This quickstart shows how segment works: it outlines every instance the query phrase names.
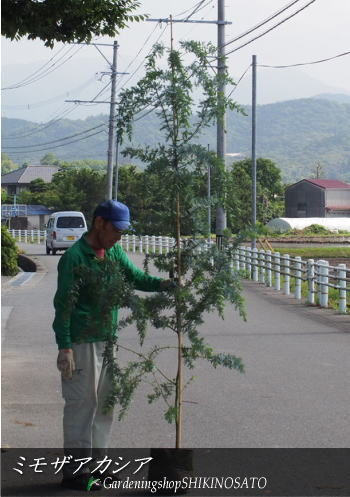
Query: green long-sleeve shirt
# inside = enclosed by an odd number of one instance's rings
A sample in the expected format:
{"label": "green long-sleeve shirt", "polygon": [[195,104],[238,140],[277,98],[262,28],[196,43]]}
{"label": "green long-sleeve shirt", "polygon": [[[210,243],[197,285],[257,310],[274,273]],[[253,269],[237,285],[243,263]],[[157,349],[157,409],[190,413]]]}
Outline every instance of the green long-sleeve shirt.
{"label": "green long-sleeve shirt", "polygon": [[[99,270],[99,262],[94,251],[88,244],[85,235],[69,249],[65,253],[61,258],[58,265],[58,281],[57,290],[54,298],[55,316],[53,327],[59,349],[71,348],[73,342],[93,342],[107,340],[114,332],[118,319],[118,306],[112,307],[110,325],[96,325],[93,333],[88,335],[84,334],[87,328],[91,327],[91,322],[96,323],[96,318],[102,312],[97,301],[82,288],[73,309],[67,314],[67,309],[70,305],[71,296],[70,292],[77,277],[76,270],[80,267],[88,268],[96,274]],[[115,244],[112,248],[105,251],[105,257],[112,261],[116,262],[128,281],[132,282],[135,289],[145,291],[159,291],[162,279],[148,275],[135,266],[128,258],[126,254],[119,244]],[[96,288],[97,293],[100,288]],[[101,280],[101,288],[103,283]]]}

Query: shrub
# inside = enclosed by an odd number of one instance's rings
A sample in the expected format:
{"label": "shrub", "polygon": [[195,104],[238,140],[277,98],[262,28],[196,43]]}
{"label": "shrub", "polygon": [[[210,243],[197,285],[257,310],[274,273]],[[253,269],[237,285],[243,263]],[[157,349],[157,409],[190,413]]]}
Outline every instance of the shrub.
{"label": "shrub", "polygon": [[2,247],[1,256],[1,271],[2,275],[8,276],[12,276],[17,274],[19,270],[17,262],[18,252],[18,248],[15,241],[9,232],[6,226],[1,225],[1,249]]}

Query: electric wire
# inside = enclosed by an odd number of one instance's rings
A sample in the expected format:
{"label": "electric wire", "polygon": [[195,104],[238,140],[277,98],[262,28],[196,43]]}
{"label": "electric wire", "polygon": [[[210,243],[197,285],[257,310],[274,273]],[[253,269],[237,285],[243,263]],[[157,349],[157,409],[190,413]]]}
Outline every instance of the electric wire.
{"label": "electric wire", "polygon": [[252,64],[249,64],[249,65],[240,77],[235,85],[231,91],[228,95],[228,99],[233,94],[236,89],[247,73],[250,68],[251,68]]}
{"label": "electric wire", "polygon": [[3,139],[11,139],[24,138],[43,131],[44,130],[55,124],[61,120],[69,114],[74,110],[77,108],[73,105],[74,106],[69,106],[67,110],[66,108],[61,114],[58,113],[57,117],[55,116],[50,120],[46,123],[42,123],[36,128],[25,134],[17,134],[13,135],[3,136]]}
{"label": "electric wire", "polygon": [[76,51],[62,62],[59,64],[57,63],[68,54],[70,50],[74,49],[74,47],[70,47],[70,48],[64,56],[53,64],[42,74],[37,75],[37,77],[31,79],[24,82],[23,84],[15,85],[8,87],[2,88],[2,90],[16,89],[27,86],[36,82],[44,78],[56,70],[74,57],[78,52],[84,48],[84,46],[80,46]]}
{"label": "electric wire", "polygon": [[146,45],[157,28],[159,24],[160,23],[156,23],[154,27],[143,43],[141,47],[135,56],[127,66],[123,72],[126,72],[138,57]]}
{"label": "electric wire", "polygon": [[309,6],[317,0],[311,0],[311,1],[296,11],[273,26],[259,35],[253,38],[242,45],[230,51],[225,54],[226,56],[231,54],[241,49],[249,44],[265,35],[284,23],[288,20],[292,18],[299,13],[304,10]]}
{"label": "electric wire", "polygon": [[95,136],[104,132],[104,130],[101,130],[97,132],[87,136],[85,136],[76,140],[72,140],[72,141],[57,145],[39,149],[34,150],[18,151],[11,151],[11,154],[28,154],[37,152],[42,151],[49,150],[57,148],[81,141],[91,137]]}
{"label": "electric wire", "polygon": [[39,147],[44,146],[63,141],[88,133],[103,126],[105,126],[105,123],[98,125],[88,129],[63,138],[58,139],[47,142],[34,144],[33,145],[15,146],[6,146],[3,148],[10,149],[28,149],[34,147]]}
{"label": "electric wire", "polygon": [[59,95],[46,100],[27,104],[9,105],[5,105],[1,106],[5,109],[16,108],[18,109],[23,108],[31,109],[29,108],[37,108],[57,101],[67,96],[71,93],[73,93],[81,90],[89,86],[95,79],[95,77],[93,77],[88,80],[78,87]]}
{"label": "electric wire", "polygon": [[[144,64],[144,60],[142,60],[142,61],[134,71],[129,77],[123,84],[121,88],[120,88],[121,78],[119,80],[116,87],[116,90],[120,90],[122,87],[123,89],[126,85],[135,75]],[[167,28],[168,28],[168,24],[166,24],[166,25],[158,37],[155,43],[155,44],[158,43],[161,38],[164,34]],[[152,50],[152,48],[151,48],[145,57],[146,58],[148,57]]]}
{"label": "electric wire", "polygon": [[[31,78],[36,75],[36,74],[44,69],[46,65],[48,65],[54,58],[58,56],[58,54],[64,49],[68,47],[64,46],[60,48],[58,52],[53,55],[50,59],[39,68],[35,71],[23,79],[16,83],[13,83],[13,84],[9,86],[12,87],[20,85],[29,79],[33,79]],[[6,88],[2,88],[2,90],[8,89]]]}
{"label": "electric wire", "polygon": [[334,56],[309,62],[299,63],[287,65],[274,65],[258,64],[258,67],[275,68],[279,69],[282,68],[286,68],[302,66],[309,65],[317,64],[325,62],[339,58],[350,54],[350,51],[342,53],[341,53]]}
{"label": "electric wire", "polygon": [[270,21],[298,2],[301,0],[293,0],[293,1],[287,4],[280,9],[276,12],[272,14],[268,17],[251,28],[232,39],[223,44],[222,47],[224,47],[240,39],[254,31]]}
{"label": "electric wire", "polygon": [[180,13],[174,15],[174,19],[175,17],[179,17],[187,13],[192,10],[201,3],[201,0],[194,5],[188,9],[184,11],[183,11]]}
{"label": "electric wire", "polygon": [[203,4],[206,0],[201,0],[194,9],[189,15],[186,19],[187,22],[200,8],[201,8]]}

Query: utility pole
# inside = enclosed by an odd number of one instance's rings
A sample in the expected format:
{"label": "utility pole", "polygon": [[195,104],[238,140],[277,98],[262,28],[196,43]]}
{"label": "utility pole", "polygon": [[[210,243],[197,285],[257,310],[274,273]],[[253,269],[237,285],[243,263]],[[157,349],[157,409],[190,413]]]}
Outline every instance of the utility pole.
{"label": "utility pole", "polygon": [[[129,74],[125,72],[117,72],[117,65],[118,43],[115,39],[113,45],[96,43],[88,44],[90,43],[74,43],[77,44],[90,45],[94,46],[106,61],[110,67],[111,71],[109,72],[102,72],[102,75],[111,75],[111,97],[109,101],[85,100],[65,100],[65,102],[82,103],[104,103],[110,105],[109,128],[108,139],[107,164],[107,179],[105,195],[106,200],[112,199],[113,181],[114,153],[116,151],[116,157],[118,161],[118,145],[115,134],[116,120],[116,82],[118,74]],[[113,60],[112,65],[110,62],[104,55],[98,47],[99,46],[113,46]],[[116,170],[115,193],[117,199],[118,181],[118,163],[116,163]]]}
{"label": "utility pole", "polygon": [[[147,21],[154,22],[179,23],[177,22],[185,23],[216,24],[218,27],[217,37],[218,41],[218,75],[225,73],[224,47],[225,39],[225,24],[232,24],[232,22],[225,21],[225,9],[224,0],[218,0],[218,19],[215,21],[200,20],[184,19],[171,19],[167,18],[147,19]],[[217,156],[225,162],[226,144],[225,129],[226,119],[226,115],[224,115],[221,121],[217,123]],[[226,228],[226,215],[223,206],[218,206],[216,213],[216,227],[217,243],[220,247],[222,243],[223,233]],[[222,83],[218,89],[218,97],[219,101],[225,93],[225,83]]]}
{"label": "utility pole", "polygon": [[111,67],[111,98],[110,105],[109,128],[108,142],[107,163],[107,181],[106,192],[105,196],[106,200],[112,199],[113,166],[114,165],[115,139],[115,132],[116,110],[116,89],[117,67],[117,60],[118,42],[114,40],[113,49],[113,61]]}
{"label": "utility pole", "polygon": [[116,142],[116,158],[115,175],[115,179],[114,192],[115,190],[114,197],[114,198],[117,202],[118,198],[119,178],[119,142],[118,135],[117,133]]}
{"label": "utility pole", "polygon": [[[218,0],[218,20],[217,24],[218,28],[217,34],[218,56],[218,66],[217,68],[218,76],[225,74],[225,63],[224,54],[225,50],[224,46],[225,42],[225,7],[224,0]],[[226,143],[225,129],[226,125],[226,112],[217,122],[217,156],[225,165]],[[226,213],[223,206],[219,205],[216,211],[216,229],[217,245],[221,248],[224,231],[227,226]],[[219,105],[225,94],[225,84],[223,81],[218,88],[218,99]]]}
{"label": "utility pole", "polygon": [[[255,228],[256,222],[256,64],[256,55],[253,55],[252,58],[252,222],[253,228]],[[252,241],[252,248],[256,248],[256,241],[255,236]]]}
{"label": "utility pole", "polygon": [[[208,167],[207,172],[208,176],[207,189],[208,211],[208,240],[209,248],[211,245],[211,165],[209,161],[208,163]],[[210,151],[210,146],[208,143],[208,154]]]}

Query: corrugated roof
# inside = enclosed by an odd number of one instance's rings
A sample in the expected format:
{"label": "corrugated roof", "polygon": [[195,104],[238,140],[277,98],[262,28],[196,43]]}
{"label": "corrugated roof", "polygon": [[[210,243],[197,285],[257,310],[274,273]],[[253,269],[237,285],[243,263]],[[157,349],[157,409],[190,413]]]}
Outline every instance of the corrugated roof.
{"label": "corrugated roof", "polygon": [[1,177],[2,184],[27,184],[36,179],[41,178],[47,183],[51,183],[53,175],[59,171],[59,166],[47,165],[28,165],[3,175]]}
{"label": "corrugated roof", "polygon": [[345,189],[343,188],[350,189],[350,184],[348,184],[338,180],[317,179],[306,179],[301,181],[307,181],[320,187],[326,189],[331,189],[338,188]]}
{"label": "corrugated roof", "polygon": [[33,215],[45,215],[50,214],[54,211],[51,209],[51,210],[46,207],[47,206],[40,205],[30,204],[32,205],[27,205],[27,214],[28,216]]}

